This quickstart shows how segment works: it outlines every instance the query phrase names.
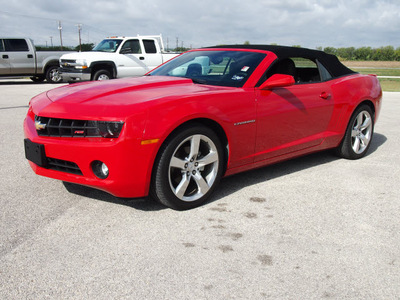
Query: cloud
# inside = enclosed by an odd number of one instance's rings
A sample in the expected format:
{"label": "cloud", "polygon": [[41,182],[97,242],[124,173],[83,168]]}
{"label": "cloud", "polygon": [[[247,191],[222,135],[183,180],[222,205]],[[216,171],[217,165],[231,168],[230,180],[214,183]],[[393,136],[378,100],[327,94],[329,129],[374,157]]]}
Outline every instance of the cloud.
{"label": "cloud", "polygon": [[17,2],[6,1],[0,8],[0,36],[24,36],[33,38],[36,44],[50,43],[50,35],[54,44],[59,44],[58,19],[62,22],[63,45],[78,45],[78,33],[77,24],[82,24],[82,41],[96,43],[105,37],[113,35],[162,34],[168,41],[170,47],[175,47],[177,37],[180,45],[198,47],[220,44],[242,43],[246,41],[253,43],[275,43],[287,45],[300,45],[312,48],[319,46],[349,47],[367,46],[378,47],[386,45],[400,46],[400,41],[397,36],[400,29],[400,3],[395,0],[356,0],[352,1],[336,0],[250,0],[246,1],[232,0],[205,0],[201,1],[155,0],[144,1],[132,0],[109,1],[97,0],[92,1],[82,0],[38,0],[33,3],[27,0],[21,0]]}

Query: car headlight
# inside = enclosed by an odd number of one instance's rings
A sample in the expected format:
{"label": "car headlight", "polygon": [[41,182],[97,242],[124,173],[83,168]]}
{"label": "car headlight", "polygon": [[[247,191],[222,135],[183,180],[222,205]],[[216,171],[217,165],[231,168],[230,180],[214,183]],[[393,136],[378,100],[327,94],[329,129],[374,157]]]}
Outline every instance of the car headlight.
{"label": "car headlight", "polygon": [[75,68],[78,69],[84,69],[88,68],[87,61],[84,59],[77,59],[76,62]]}
{"label": "car headlight", "polygon": [[99,133],[102,137],[109,138],[117,138],[119,135],[122,129],[124,123],[122,122],[113,122],[101,121],[97,121],[97,125]]}

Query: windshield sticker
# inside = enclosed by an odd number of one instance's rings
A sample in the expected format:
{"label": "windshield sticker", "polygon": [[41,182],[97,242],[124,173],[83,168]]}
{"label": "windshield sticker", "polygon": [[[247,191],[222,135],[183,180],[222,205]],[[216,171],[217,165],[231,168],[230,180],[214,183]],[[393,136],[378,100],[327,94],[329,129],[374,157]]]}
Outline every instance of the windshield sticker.
{"label": "windshield sticker", "polygon": [[240,81],[244,79],[244,76],[242,76],[234,75],[231,79],[236,81]]}
{"label": "windshield sticker", "polygon": [[245,66],[241,69],[242,72],[246,72],[251,68],[249,66]]}

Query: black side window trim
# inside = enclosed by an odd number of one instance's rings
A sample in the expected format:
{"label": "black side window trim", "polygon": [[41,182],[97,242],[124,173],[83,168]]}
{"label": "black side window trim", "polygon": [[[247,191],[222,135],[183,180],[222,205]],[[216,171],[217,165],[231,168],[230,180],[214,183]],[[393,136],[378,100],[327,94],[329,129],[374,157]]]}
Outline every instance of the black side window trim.
{"label": "black side window trim", "polygon": [[145,52],[149,54],[153,54],[157,53],[157,49],[155,43],[155,41],[153,40],[149,40],[143,39],[143,43],[145,50]]}
{"label": "black side window trim", "polygon": [[29,52],[29,47],[25,39],[4,39],[4,45],[5,51],[10,52]]}

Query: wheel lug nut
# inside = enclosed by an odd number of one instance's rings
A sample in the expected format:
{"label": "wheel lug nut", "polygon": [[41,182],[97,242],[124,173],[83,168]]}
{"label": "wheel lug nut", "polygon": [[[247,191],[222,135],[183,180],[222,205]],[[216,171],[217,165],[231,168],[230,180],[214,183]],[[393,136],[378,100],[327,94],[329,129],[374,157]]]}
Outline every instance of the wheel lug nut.
{"label": "wheel lug nut", "polygon": [[192,173],[194,176],[196,173],[195,169]]}

